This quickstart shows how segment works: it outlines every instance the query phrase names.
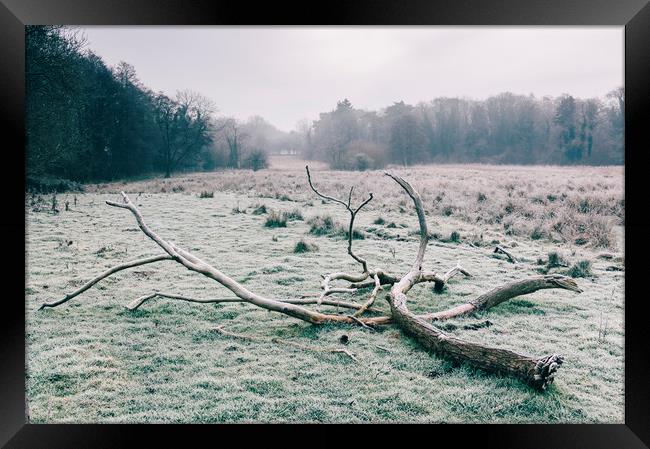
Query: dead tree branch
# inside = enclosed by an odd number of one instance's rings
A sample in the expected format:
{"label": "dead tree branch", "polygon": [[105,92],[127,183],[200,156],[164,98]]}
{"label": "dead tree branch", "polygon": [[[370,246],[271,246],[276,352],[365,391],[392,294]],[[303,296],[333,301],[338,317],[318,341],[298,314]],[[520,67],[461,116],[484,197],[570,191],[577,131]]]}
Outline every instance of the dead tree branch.
{"label": "dead tree branch", "polygon": [[[406,180],[394,174],[385,173],[403,189],[413,202],[419,223],[420,237],[419,247],[413,265],[405,275],[400,277],[387,274],[383,269],[368,269],[367,261],[352,251],[352,238],[354,221],[359,211],[373,199],[372,194],[355,209],[351,207],[353,188],[349,192],[347,202],[322,194],[313,186],[308,166],[306,169],[310,188],[320,197],[343,205],[350,214],[348,237],[348,254],[362,265],[362,274],[334,273],[324,276],[321,284],[322,292],[316,297],[305,297],[294,299],[271,299],[253,292],[193,254],[164,239],[147,226],[140,211],[122,191],[122,202],[107,201],[107,205],[131,211],[141,231],[157,244],[167,254],[120,264],[104,272],[74,292],[57,301],[43,304],[41,309],[60,305],[80,294],[96,283],[116,272],[131,267],[164,260],[173,260],[189,270],[204,275],[225,287],[235,296],[230,298],[202,299],[158,292],[139,297],[127,305],[128,309],[135,310],[151,299],[158,297],[196,303],[245,302],[272,311],[278,312],[313,324],[338,323],[356,324],[370,329],[374,326],[395,323],[407,334],[412,336],[427,349],[451,360],[468,364],[487,371],[503,373],[517,377],[539,390],[544,390],[553,380],[557,370],[563,361],[561,356],[553,354],[539,358],[519,354],[513,351],[495,348],[470,342],[447,334],[426,320],[441,320],[490,308],[510,299],[542,289],[557,288],[581,292],[575,281],[563,276],[540,276],[513,282],[497,287],[469,302],[445,311],[419,315],[412,314],[407,307],[407,295],[414,285],[424,282],[433,282],[438,290],[457,274],[471,275],[458,264],[443,275],[424,270],[423,266],[429,235],[423,204],[419,194]],[[378,295],[384,285],[392,286],[387,297],[391,312],[390,316],[361,317],[371,311]],[[333,293],[352,293],[367,287],[374,287],[363,305],[329,298]],[[357,310],[351,315],[343,315],[323,313],[306,307],[312,303]],[[308,350],[343,353],[355,360],[354,355],[343,349],[312,348],[295,343],[273,338],[273,342]],[[242,336],[216,328],[219,333],[240,338],[259,339],[262,337]],[[331,287],[332,281],[344,281],[349,284],[344,287]]]}
{"label": "dead tree branch", "polygon": [[557,370],[564,360],[560,355],[554,354],[540,358],[525,356],[509,350],[494,348],[470,342],[451,336],[411,313],[408,308],[406,295],[422,272],[422,263],[429,237],[422,201],[419,195],[408,182],[397,176],[386,173],[403,188],[413,201],[420,225],[420,248],[412,268],[398,283],[394,284],[390,291],[389,300],[393,318],[403,331],[412,336],[427,349],[453,360],[466,363],[489,372],[499,372],[517,377],[539,390],[544,390],[553,380]]}
{"label": "dead tree branch", "polygon": [[172,260],[173,258],[168,255],[160,255],[136,260],[124,263],[111,268],[102,273],[86,283],[74,292],[65,295],[62,299],[48,303],[43,303],[38,310],[54,307],[64,303],[84,292],[97,283],[115,273],[125,269],[166,260]]}
{"label": "dead tree branch", "polygon": [[[212,303],[241,303],[245,301],[240,298],[196,298],[160,292],[155,292],[137,298],[127,305],[126,308],[132,311],[137,309],[142,306],[145,302],[157,297],[178,300],[186,302],[205,304]],[[326,298],[322,300],[322,304],[331,306],[357,310],[361,309],[363,305],[351,302],[343,301]],[[279,301],[289,304],[298,304],[303,305],[316,304],[318,300],[315,298],[290,298],[288,299],[280,299]],[[374,311],[372,308],[367,310]]]}

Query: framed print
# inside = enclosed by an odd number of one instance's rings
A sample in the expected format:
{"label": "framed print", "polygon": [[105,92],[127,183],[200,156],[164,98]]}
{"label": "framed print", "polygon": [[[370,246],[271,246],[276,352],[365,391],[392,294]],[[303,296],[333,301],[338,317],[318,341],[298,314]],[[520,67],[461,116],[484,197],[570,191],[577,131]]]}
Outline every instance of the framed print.
{"label": "framed print", "polygon": [[[242,5],[231,2],[140,2],[134,4],[58,1],[5,2],[1,8],[3,113],[6,166],[3,228],[6,246],[3,357],[0,441],[8,447],[110,447],[138,445],[137,438],[186,439],[199,433],[245,437],[250,424],[302,424],[296,427],[264,426],[267,432],[332,432],[317,424],[422,424],[414,432],[445,434],[465,444],[491,444],[500,447],[648,448],[648,362],[644,272],[646,248],[644,127],[648,114],[648,2],[460,2],[453,6],[434,2],[318,2],[301,11],[280,5]],[[24,287],[18,285],[19,255],[24,254]],[[380,436],[388,426],[374,426],[372,434]]]}

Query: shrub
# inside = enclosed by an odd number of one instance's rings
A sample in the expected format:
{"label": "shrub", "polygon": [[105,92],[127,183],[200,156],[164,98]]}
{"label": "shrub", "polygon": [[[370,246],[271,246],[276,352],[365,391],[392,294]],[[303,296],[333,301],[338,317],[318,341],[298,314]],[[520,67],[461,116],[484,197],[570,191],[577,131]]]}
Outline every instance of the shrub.
{"label": "shrub", "polygon": [[261,169],[268,168],[268,156],[265,151],[260,149],[256,149],[251,152],[247,160],[247,164],[254,172]]}
{"label": "shrub", "polygon": [[284,212],[272,211],[267,218],[265,223],[265,227],[273,228],[282,227],[286,227],[287,223],[287,214]]}
{"label": "shrub", "polygon": [[449,239],[452,242],[456,242],[456,243],[460,242],[461,238],[460,234],[458,231],[455,231],[451,232]]}
{"label": "shrub", "polygon": [[378,217],[378,218],[374,220],[373,224],[380,225],[386,224],[384,218],[380,217]]}
{"label": "shrub", "polygon": [[487,196],[484,193],[480,192],[479,192],[477,196],[477,201],[480,202],[485,202],[487,200]]}
{"label": "shrub", "polygon": [[214,192],[212,192],[202,191],[199,196],[199,198],[213,198],[214,196]]}
{"label": "shrub", "polygon": [[361,153],[356,155],[354,161],[354,168],[355,170],[364,171],[370,168],[372,164],[372,160],[365,154]]}

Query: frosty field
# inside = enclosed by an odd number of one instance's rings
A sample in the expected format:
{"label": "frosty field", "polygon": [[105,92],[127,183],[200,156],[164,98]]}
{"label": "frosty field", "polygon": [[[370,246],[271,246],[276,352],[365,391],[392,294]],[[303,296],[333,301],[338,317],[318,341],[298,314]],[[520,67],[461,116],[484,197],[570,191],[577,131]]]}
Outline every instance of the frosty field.
{"label": "frosty field", "polygon": [[[409,295],[409,307],[416,312],[438,311],[463,302],[505,282],[545,272],[572,274],[584,293],[547,289],[506,302],[475,316],[438,323],[447,332],[466,339],[533,355],[560,353],[566,358],[554,383],[546,393],[538,393],[517,380],[452,364],[427,352],[392,325],[374,331],[351,325],[315,326],[244,303],[194,304],[158,298],[131,313],[124,306],[136,298],[157,291],[200,298],[233,297],[230,292],[215,282],[167,261],[121,271],[60,307],[37,311],[42,302],[57,300],[107,268],[129,260],[160,254],[161,250],[139,230],[130,212],[106,206],[105,200],[117,200],[120,189],[128,193],[154,231],[209,262],[250,289],[278,299],[319,292],[320,275],[336,271],[357,272],[358,266],[346,253],[347,241],[340,237],[310,235],[310,218],[327,215],[346,225],[347,212],[335,204],[325,204],[309,190],[302,161],[276,160],[271,168],[257,172],[229,171],[180,175],[170,178],[88,186],[84,194],[57,194],[58,214],[51,211],[52,195],[26,195],[26,314],[27,396],[30,421],[39,423],[86,422],[473,422],[508,423],[623,422],[624,340],[623,167],[569,167],[435,166],[393,169],[421,192],[433,237],[424,261],[428,269],[444,272],[460,261],[473,277],[455,277],[441,294],[427,284],[418,284]],[[408,196],[380,172],[337,172],[314,166],[314,181],[321,191],[343,197],[354,184],[357,200],[373,191],[376,199],[358,216],[355,226],[366,238],[353,241],[355,250],[374,267],[388,267],[395,275],[407,272],[417,252],[417,220]],[[269,341],[272,337],[320,348],[344,347],[356,355],[357,363],[341,354],[307,351]],[[285,227],[264,226],[271,211],[299,211],[303,219],[288,220]],[[264,341],[239,340],[213,331],[218,326],[235,333],[269,337]],[[498,243],[519,258],[517,265],[492,252]],[[301,254],[293,251],[300,240],[318,248]],[[375,306],[387,313],[389,307],[381,294]],[[336,308],[321,304],[321,309],[336,313]],[[350,339],[345,347],[339,340],[343,334]],[[268,212],[254,214],[263,204]]]}

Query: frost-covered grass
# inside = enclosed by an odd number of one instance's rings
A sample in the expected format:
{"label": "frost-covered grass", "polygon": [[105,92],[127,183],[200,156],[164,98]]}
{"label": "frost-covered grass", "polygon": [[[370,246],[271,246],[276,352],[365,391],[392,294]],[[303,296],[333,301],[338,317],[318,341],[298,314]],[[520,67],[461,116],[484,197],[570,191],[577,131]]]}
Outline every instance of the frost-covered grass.
{"label": "frost-covered grass", "polygon": [[[357,326],[314,326],[246,304],[199,305],[156,298],[134,313],[123,307],[134,298],[156,290],[198,297],[228,297],[228,290],[169,261],[119,272],[63,306],[36,312],[40,303],[61,297],[106,268],[127,260],[158,254],[162,251],[140,232],[129,212],[105,206],[104,201],[118,197],[109,191],[126,190],[140,207],[148,224],[162,236],[191,251],[250,288],[272,297],[291,297],[318,290],[321,273],[359,268],[346,253],[344,235],[309,235],[311,218],[328,215],[345,224],[346,212],[309,194],[300,166],[283,171],[273,169],[240,174],[238,185],[234,173],[194,174],[185,177],[91,188],[95,193],[80,194],[60,195],[59,204],[69,201],[71,210],[56,214],[27,200],[27,268],[26,291],[27,394],[32,422],[458,422],[623,422],[623,260],[620,228],[612,226],[614,244],[603,250],[588,236],[584,245],[545,238],[532,239],[527,233],[507,233],[500,223],[477,223],[471,216],[495,207],[494,198],[508,199],[498,184],[513,183],[531,195],[599,195],[612,206],[622,194],[622,168],[538,168],[468,167],[464,175],[461,166],[397,170],[418,186],[429,209],[429,226],[442,238],[432,240],[425,261],[428,268],[444,271],[459,262],[475,275],[471,279],[455,278],[440,295],[424,284],[412,289],[409,305],[416,312],[442,309],[470,299],[496,284],[546,271],[566,273],[567,267],[547,263],[548,254],[559,251],[569,267],[588,259],[591,276],[575,279],[585,291],[581,295],[559,290],[545,290],[513,300],[481,314],[478,321],[489,320],[494,325],[473,330],[462,327],[477,321],[476,317],[451,320],[450,334],[534,355],[562,353],[566,360],[550,390],[542,395],[513,379],[453,365],[425,351],[393,326],[372,333]],[[356,221],[366,238],[353,243],[373,267],[389,267],[394,274],[407,271],[417,250],[416,218],[402,191],[377,173],[314,172],[315,182],[323,192],[342,191],[355,181],[357,201],[372,189],[377,199]],[[339,338],[345,333],[359,364],[340,354],[312,352],[264,341],[239,341],[211,331],[218,325],[232,332],[291,340],[304,345],[340,348]],[[288,220],[285,228],[265,228],[267,214],[252,214],[262,204],[270,211],[300,211],[304,220]],[[516,265],[491,253],[497,240],[522,261]],[[448,215],[432,204],[437,195],[444,195],[444,202],[459,208]],[[318,251],[293,252],[299,240],[318,245]],[[155,188],[168,182],[183,185],[185,189],[160,193]],[[612,210],[595,209],[589,212],[605,217]],[[199,198],[200,191],[214,191],[214,198]],[[609,185],[602,193],[585,186]],[[381,294],[377,307],[388,310]],[[552,227],[547,220],[536,224]],[[235,207],[247,213],[231,213]]]}

